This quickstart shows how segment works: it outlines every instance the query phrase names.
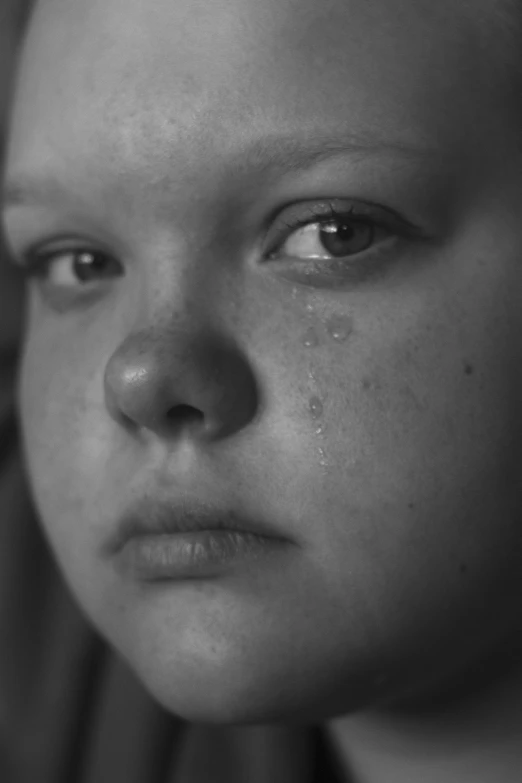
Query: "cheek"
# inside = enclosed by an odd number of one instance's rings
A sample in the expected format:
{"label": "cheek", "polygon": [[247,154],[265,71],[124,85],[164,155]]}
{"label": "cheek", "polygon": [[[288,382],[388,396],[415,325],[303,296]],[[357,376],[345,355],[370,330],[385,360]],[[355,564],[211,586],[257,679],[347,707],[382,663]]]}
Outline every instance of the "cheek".
{"label": "cheek", "polygon": [[[329,535],[339,551],[353,551],[382,573],[397,573],[397,566],[412,576],[426,572],[437,580],[445,569],[457,569],[468,556],[487,570],[498,568],[503,547],[517,537],[512,508],[517,502],[520,442],[518,393],[520,389],[519,365],[508,318],[497,318],[502,309],[494,300],[473,303],[473,312],[465,313],[450,305],[411,308],[411,316],[401,314],[398,320],[386,319],[387,328],[362,316],[357,322],[350,342],[338,348],[318,374],[330,391],[324,413],[328,502],[333,522]],[[494,548],[499,556],[496,562],[489,559]]]}
{"label": "cheek", "polygon": [[322,439],[327,462],[322,483],[307,488],[313,509],[309,517],[329,521],[309,534],[328,566],[323,572],[334,594],[350,596],[351,607],[376,643],[407,639],[415,627],[428,646],[447,633],[448,649],[453,649],[450,631],[456,623],[475,632],[484,623],[475,620],[490,613],[491,628],[504,620],[521,588],[518,582],[521,537],[518,523],[520,455],[519,419],[520,365],[509,319],[497,316],[506,310],[496,301],[473,302],[474,311],[466,314],[447,306],[407,308],[395,322],[386,318],[386,329],[373,318],[355,317],[353,335],[323,358],[315,351],[316,377],[328,393],[324,407],[324,434]]}
{"label": "cheek", "polygon": [[[51,537],[53,546],[67,562],[72,554],[73,545],[80,552],[80,537],[87,538],[89,531],[83,520],[92,519],[109,458],[109,446],[97,389],[99,384],[97,370],[88,363],[72,355],[68,358],[63,341],[56,341],[35,331],[26,344],[20,370],[19,396],[24,448],[30,481],[43,525]],[[58,344],[58,349],[50,350],[48,345]]]}
{"label": "cheek", "polygon": [[[368,298],[365,308],[354,307],[354,329],[349,341],[335,347],[331,339],[326,357],[317,356],[321,381],[330,394],[324,415],[330,419],[328,447],[355,471],[369,462],[380,465],[385,474],[395,475],[403,468],[416,470],[419,459],[425,468],[452,455],[467,454],[470,466],[504,443],[517,419],[520,378],[517,343],[518,323],[514,326],[506,295],[506,282],[498,279],[471,281],[465,270],[460,280],[438,279],[438,287],[387,292],[382,298]],[[465,464],[457,464],[457,471],[466,468]]]}

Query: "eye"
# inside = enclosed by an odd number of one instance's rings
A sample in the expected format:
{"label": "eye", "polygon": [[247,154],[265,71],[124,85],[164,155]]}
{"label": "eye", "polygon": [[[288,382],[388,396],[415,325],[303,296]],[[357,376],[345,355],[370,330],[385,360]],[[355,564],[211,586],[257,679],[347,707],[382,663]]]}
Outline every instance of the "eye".
{"label": "eye", "polygon": [[89,283],[98,281],[104,278],[122,275],[120,265],[106,253],[88,249],[64,249],[53,251],[37,251],[28,254],[23,264],[23,270],[26,276],[37,278],[54,288],[65,289],[84,287]]}
{"label": "eye", "polygon": [[293,232],[283,244],[281,249],[284,255],[296,258],[310,258],[319,259],[331,256],[336,257],[345,257],[358,254],[370,248],[374,242],[376,232],[375,227],[368,223],[351,221],[340,218],[339,219],[322,223],[318,222],[309,224]]}
{"label": "eye", "polygon": [[318,215],[316,207],[312,208],[312,218],[291,217],[285,224],[290,231],[269,255],[270,260],[282,257],[306,260],[323,260],[347,258],[364,253],[383,240],[388,240],[394,235],[392,230],[369,216],[358,214],[354,210],[340,211],[330,206],[324,216],[324,205]]}
{"label": "eye", "polygon": [[415,242],[428,240],[426,232],[392,209],[375,204],[334,199],[326,201],[307,203],[299,202],[292,205],[278,216],[272,224],[264,243],[264,258],[275,265],[278,275],[292,282],[311,287],[348,289],[380,279],[405,266],[401,261],[406,261]]}

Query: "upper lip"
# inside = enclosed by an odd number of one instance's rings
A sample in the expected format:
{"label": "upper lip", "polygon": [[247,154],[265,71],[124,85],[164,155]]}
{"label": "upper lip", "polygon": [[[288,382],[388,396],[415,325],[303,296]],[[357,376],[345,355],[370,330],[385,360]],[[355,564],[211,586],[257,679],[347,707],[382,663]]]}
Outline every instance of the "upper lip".
{"label": "upper lip", "polygon": [[158,499],[147,496],[139,499],[130,504],[119,517],[114,534],[108,540],[106,549],[111,555],[122,548],[129,539],[141,536],[178,533],[217,529],[240,531],[261,536],[290,541],[275,529],[261,520],[240,513],[229,507],[220,506],[194,497],[177,497],[173,499]]}

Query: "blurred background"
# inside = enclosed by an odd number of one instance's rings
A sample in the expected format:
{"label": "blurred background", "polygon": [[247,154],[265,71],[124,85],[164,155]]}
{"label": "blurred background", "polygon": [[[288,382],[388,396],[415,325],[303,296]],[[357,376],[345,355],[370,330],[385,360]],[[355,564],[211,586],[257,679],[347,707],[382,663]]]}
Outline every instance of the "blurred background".
{"label": "blurred background", "polygon": [[[28,0],[0,0],[0,169],[3,167],[7,120],[11,97],[16,54],[29,6]],[[16,344],[14,335],[20,330],[21,322],[22,287],[17,275],[6,263],[6,255],[5,244],[0,230],[0,294],[1,298],[0,331],[0,352],[12,351],[12,346]]]}

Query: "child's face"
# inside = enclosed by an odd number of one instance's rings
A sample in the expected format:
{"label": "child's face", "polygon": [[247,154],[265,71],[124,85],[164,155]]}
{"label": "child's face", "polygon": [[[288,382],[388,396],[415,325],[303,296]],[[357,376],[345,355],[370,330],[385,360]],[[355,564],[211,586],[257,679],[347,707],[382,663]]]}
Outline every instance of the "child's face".
{"label": "child's face", "polygon": [[[493,646],[511,630],[521,588],[519,502],[522,293],[522,194],[517,132],[492,50],[481,48],[475,4],[468,12],[452,0],[230,0],[226,3],[174,0],[43,0],[34,19],[21,70],[6,177],[15,187],[5,229],[19,259],[33,249],[55,253],[44,276],[30,282],[26,343],[20,377],[20,403],[28,467],[42,522],[68,582],[86,612],[168,709],[194,720],[233,722],[322,719],[428,687]],[[202,498],[269,524],[294,543],[275,554],[218,569],[216,578],[146,582],[123,575],[104,550],[124,508],[145,494],[175,500],[182,494]],[[325,200],[351,216],[329,224]],[[97,252],[80,264],[74,249]]]}

